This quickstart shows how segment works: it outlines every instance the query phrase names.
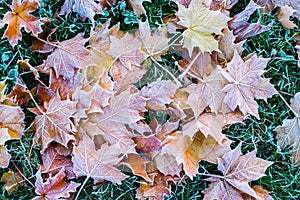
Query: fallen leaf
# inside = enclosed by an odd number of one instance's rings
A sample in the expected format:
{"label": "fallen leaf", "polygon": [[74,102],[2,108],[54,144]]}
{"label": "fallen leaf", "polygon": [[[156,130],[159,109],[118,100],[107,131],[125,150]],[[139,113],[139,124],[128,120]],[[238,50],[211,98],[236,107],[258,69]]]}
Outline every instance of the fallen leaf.
{"label": "fallen leaf", "polygon": [[146,14],[146,12],[142,4],[143,4],[144,1],[151,2],[151,0],[128,0],[128,2],[132,8],[136,16],[140,16],[141,15]]}
{"label": "fallen leaf", "polygon": [[291,7],[287,5],[285,6],[284,6],[280,8],[279,9],[278,16],[278,20],[280,21],[284,28],[292,29],[298,26],[295,24],[291,21],[290,22],[290,18],[295,12],[295,10]]}
{"label": "fallen leaf", "polygon": [[22,180],[23,182],[23,179],[20,173],[16,172],[18,173],[13,172],[10,170],[2,175],[0,182],[5,182],[4,187],[8,194],[12,194],[11,193],[18,190],[18,186],[21,185],[21,186],[23,185]]}
{"label": "fallen leaf", "polygon": [[29,110],[37,115],[34,120],[34,123],[36,127],[36,132],[34,138],[34,143],[41,145],[44,151],[52,141],[54,141],[68,148],[68,141],[75,140],[74,133],[76,129],[73,123],[70,118],[73,116],[76,111],[76,102],[73,102],[68,99],[62,101],[58,93],[55,94],[50,100],[49,102],[45,102],[43,106],[41,106],[34,108],[32,108]]}
{"label": "fallen leaf", "polygon": [[274,129],[275,133],[276,131],[277,133],[276,137],[278,145],[282,148],[286,147],[287,145],[291,146],[291,155],[293,155],[295,160],[295,165],[298,166],[300,165],[300,117],[299,119],[300,111],[300,93],[296,93],[294,97],[294,98],[291,99],[291,106],[296,113],[298,114],[295,118],[291,119],[285,119],[283,122],[282,126],[279,126]]}
{"label": "fallen leaf", "polygon": [[40,32],[41,34],[42,30],[41,25],[43,24],[39,19],[34,16],[30,14],[29,14],[37,9],[39,5],[39,1],[35,0],[31,1],[32,0],[23,0],[21,3],[21,0],[13,0],[11,7],[10,5],[11,12],[9,12],[5,13],[3,20],[1,20],[0,25],[0,27],[2,27],[6,24],[8,24],[8,26],[4,33],[3,37],[1,38],[8,38],[9,43],[13,46],[17,45],[18,41],[22,38],[21,29],[23,27],[24,27],[26,32],[32,32],[36,37]]}
{"label": "fallen leaf", "polygon": [[60,12],[59,11],[59,15],[65,15],[71,12],[72,11],[77,12],[82,18],[84,21],[87,17],[93,24],[95,23],[94,19],[94,15],[99,14],[103,14],[102,8],[101,8],[100,4],[96,2],[93,0],[65,0]]}
{"label": "fallen leaf", "polygon": [[255,153],[257,152],[253,151],[242,156],[241,147],[240,143],[235,149],[229,152],[224,154],[223,157],[218,159],[218,170],[222,172],[223,178],[213,177],[206,179],[210,182],[210,186],[203,193],[205,194],[204,199],[215,199],[219,200],[224,199],[232,199],[243,200],[242,194],[246,194],[260,200],[255,191],[249,186],[249,182],[257,180],[262,177],[265,176],[264,171],[273,163],[256,157]]}
{"label": "fallen leaf", "polygon": [[226,94],[223,103],[229,106],[230,110],[235,110],[238,105],[243,114],[251,114],[258,118],[259,118],[258,111],[258,105],[255,99],[264,99],[265,101],[270,97],[277,93],[272,84],[270,84],[269,79],[260,77],[264,73],[264,69],[269,60],[270,59],[260,58],[254,55],[250,58],[244,62],[240,56],[236,51],[234,57],[222,73],[229,83],[225,86],[223,90]]}
{"label": "fallen leaf", "polygon": [[79,184],[74,182],[69,183],[64,180],[65,176],[64,168],[62,168],[55,176],[51,176],[44,182],[41,175],[41,170],[38,171],[36,175],[35,189],[35,193],[40,196],[38,196],[32,199],[35,200],[51,200],[63,198],[67,198],[71,197],[71,193],[75,192],[77,187],[81,184]]}
{"label": "fallen leaf", "polygon": [[227,27],[227,21],[230,19],[225,15],[217,11],[212,11],[208,8],[203,5],[203,0],[192,0],[187,9],[181,4],[178,5],[178,11],[177,15],[180,20],[178,24],[187,28],[183,33],[184,40],[183,47],[187,48],[190,56],[192,54],[194,47],[198,47],[203,52],[208,51],[206,52],[218,51],[218,41],[213,37],[212,33],[218,34],[222,34],[221,30]]}
{"label": "fallen leaf", "polygon": [[93,178],[95,183],[100,181],[105,180],[120,184],[122,180],[128,177],[122,173],[116,168],[113,166],[120,162],[120,157],[121,153],[119,145],[115,144],[110,146],[106,143],[101,146],[101,148],[96,151],[94,141],[88,136],[83,134],[83,137],[77,146],[74,146],[73,153],[72,161],[74,165],[74,172],[77,178],[79,177],[86,176],[86,179]]}

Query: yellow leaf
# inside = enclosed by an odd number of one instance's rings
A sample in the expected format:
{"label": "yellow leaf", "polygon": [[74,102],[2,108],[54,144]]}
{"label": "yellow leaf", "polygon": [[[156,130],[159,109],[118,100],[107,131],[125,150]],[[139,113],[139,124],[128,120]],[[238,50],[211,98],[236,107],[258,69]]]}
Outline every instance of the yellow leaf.
{"label": "yellow leaf", "polygon": [[230,19],[225,15],[217,11],[212,11],[207,7],[203,4],[203,0],[192,0],[188,8],[186,8],[182,5],[178,4],[179,8],[177,15],[180,19],[179,24],[187,28],[183,33],[184,41],[183,47],[187,48],[189,52],[189,55],[191,55],[194,47],[198,47],[203,52],[208,51],[206,52],[218,51],[218,41],[213,38],[213,33],[217,34],[221,34],[221,30],[227,27],[227,21]]}

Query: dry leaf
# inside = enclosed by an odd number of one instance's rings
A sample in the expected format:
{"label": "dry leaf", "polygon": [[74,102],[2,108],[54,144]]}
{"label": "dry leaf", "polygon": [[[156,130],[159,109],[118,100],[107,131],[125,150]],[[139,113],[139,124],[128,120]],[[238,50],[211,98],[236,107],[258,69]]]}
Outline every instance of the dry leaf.
{"label": "dry leaf", "polygon": [[283,122],[282,126],[279,126],[274,129],[275,133],[276,131],[277,133],[276,137],[278,145],[282,148],[283,148],[289,145],[291,146],[291,155],[293,155],[295,159],[295,165],[298,166],[300,165],[300,117],[299,119],[300,111],[300,93],[296,93],[293,99],[291,99],[291,106],[296,113],[298,114],[295,118],[291,119],[285,119]]}
{"label": "dry leaf", "polygon": [[218,159],[218,170],[223,173],[223,178],[212,177],[207,179],[211,184],[203,193],[205,194],[204,199],[210,200],[211,199],[215,199],[219,200],[226,199],[230,199],[243,200],[242,193],[251,196],[255,198],[260,199],[257,195],[255,191],[249,186],[249,182],[253,181],[265,176],[264,171],[273,163],[256,157],[255,153],[257,152],[253,151],[242,156],[241,147],[240,143],[235,149],[227,153],[225,153],[223,157]]}
{"label": "dry leaf", "polygon": [[18,173],[13,172],[10,170],[2,175],[0,182],[4,182],[5,183],[4,185],[5,189],[9,195],[10,194],[13,192],[18,190],[18,186],[21,185],[23,185],[22,181],[23,181],[21,174],[17,172]]}
{"label": "dry leaf", "polygon": [[218,51],[218,41],[213,37],[212,33],[218,34],[222,34],[221,30],[227,26],[228,17],[218,11],[212,11],[208,8],[203,5],[203,0],[192,0],[187,9],[181,4],[178,5],[179,9],[177,15],[180,20],[178,24],[187,28],[183,33],[184,40],[183,47],[187,48],[190,56],[192,54],[194,47],[198,47],[203,52],[208,51],[206,52]]}
{"label": "dry leaf", "polygon": [[62,7],[60,13],[59,11],[59,15],[63,15],[67,14],[71,12],[71,10],[78,13],[82,18],[84,21],[87,17],[93,24],[95,23],[94,19],[94,15],[97,14],[102,14],[103,12],[101,7],[99,3],[98,3],[93,0],[65,0],[64,4]]}
{"label": "dry leaf", "polygon": [[144,1],[151,2],[151,0],[128,0],[128,2],[132,8],[136,16],[139,16],[143,14],[146,14],[146,12],[142,4],[143,4]]}
{"label": "dry leaf", "polygon": [[295,10],[291,7],[287,5],[285,6],[284,6],[280,8],[279,9],[278,16],[278,20],[280,21],[284,28],[292,29],[298,26],[291,21],[290,22],[290,18],[296,10]]}
{"label": "dry leaf", "polygon": [[71,39],[55,44],[56,48],[52,53],[42,65],[38,66],[38,68],[41,72],[49,74],[49,69],[52,68],[55,70],[56,78],[60,78],[58,77],[61,76],[66,79],[71,79],[75,74],[76,69],[83,69],[88,66],[93,64],[90,56],[90,52],[83,46],[88,40],[83,38],[83,34],[78,34],[77,36]]}
{"label": "dry leaf", "polygon": [[15,46],[22,37],[21,32],[21,28],[24,27],[26,32],[31,32],[31,30],[33,34],[37,36],[38,34],[42,32],[41,24],[42,25],[43,24],[39,19],[34,16],[30,14],[29,14],[37,9],[39,5],[39,1],[37,0],[23,0],[21,3],[21,0],[13,0],[12,4],[10,8],[11,12],[6,12],[3,19],[0,23],[0,27],[2,27],[6,24],[8,24],[8,26],[4,33],[3,37],[1,38],[8,38],[9,42],[12,46]]}
{"label": "dry leaf", "polygon": [[95,183],[100,181],[105,180],[120,184],[122,180],[128,177],[122,173],[116,168],[113,166],[120,162],[120,157],[121,153],[119,145],[115,144],[110,146],[106,143],[101,146],[101,148],[96,151],[94,142],[88,135],[84,135],[80,142],[78,146],[74,146],[73,153],[72,161],[74,165],[74,172],[77,178],[82,176],[86,176],[86,179],[93,178]]}
{"label": "dry leaf", "polygon": [[68,142],[75,139],[74,135],[75,127],[73,123],[70,118],[73,116],[76,111],[76,103],[71,101],[68,99],[62,101],[58,93],[55,94],[50,100],[49,102],[45,102],[43,106],[41,106],[34,108],[29,109],[37,115],[34,121],[36,128],[36,132],[34,138],[34,143],[41,145],[44,151],[52,141],[54,141],[68,148]]}
{"label": "dry leaf", "polygon": [[229,28],[233,31],[234,35],[236,35],[241,39],[245,39],[250,37],[261,33],[267,31],[271,28],[272,24],[273,23],[270,23],[266,26],[262,26],[259,21],[256,23],[249,23],[248,21],[253,12],[257,10],[259,6],[251,0],[245,9],[245,10],[239,13],[232,18],[228,23]]}
{"label": "dry leaf", "polygon": [[298,18],[300,18],[300,5],[298,0],[271,0],[275,7],[276,6],[282,7],[287,6],[292,7],[296,12]]}
{"label": "dry leaf", "polygon": [[251,114],[258,118],[259,118],[258,111],[258,103],[253,99],[264,99],[265,101],[270,97],[277,93],[272,84],[270,84],[269,79],[260,77],[264,73],[264,69],[269,60],[264,58],[258,58],[255,54],[250,58],[244,62],[237,52],[235,52],[234,56],[230,63],[228,63],[227,68],[223,72],[223,76],[230,82],[224,87],[223,91],[227,93],[223,101],[231,110],[235,110],[238,105],[243,114]]}
{"label": "dry leaf", "polygon": [[35,190],[36,194],[40,196],[33,198],[33,200],[51,200],[63,198],[68,198],[72,195],[69,193],[72,193],[76,191],[76,189],[80,184],[73,182],[68,183],[64,180],[65,176],[64,168],[63,168],[54,176],[50,176],[44,183],[41,174],[41,170],[38,171],[36,175]]}

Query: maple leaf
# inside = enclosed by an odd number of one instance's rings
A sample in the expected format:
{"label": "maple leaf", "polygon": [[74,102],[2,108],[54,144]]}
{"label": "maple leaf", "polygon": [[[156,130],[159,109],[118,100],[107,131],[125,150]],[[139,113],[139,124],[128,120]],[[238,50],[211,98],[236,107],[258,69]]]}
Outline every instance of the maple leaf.
{"label": "maple leaf", "polygon": [[73,11],[78,13],[82,18],[84,21],[87,17],[93,24],[95,23],[94,19],[94,15],[97,14],[103,14],[103,12],[101,6],[93,0],[65,0],[64,4],[62,7],[60,13],[59,11],[59,15],[64,15],[70,13],[72,9]]}
{"label": "maple leaf", "polygon": [[171,165],[175,165],[183,164],[183,168],[186,174],[191,178],[198,173],[198,164],[200,160],[205,160],[214,163],[216,163],[218,157],[222,156],[226,152],[230,151],[230,145],[231,141],[227,139],[223,140],[221,145],[211,137],[209,135],[206,139],[203,134],[197,133],[194,138],[191,139],[190,137],[186,136],[179,132],[169,135],[163,143],[165,143],[161,151],[161,154],[167,154],[175,156],[176,163],[168,163]]}
{"label": "maple leaf", "polygon": [[241,147],[240,143],[235,149],[229,152],[224,154],[223,157],[218,159],[218,170],[223,173],[223,178],[214,177],[206,179],[212,184],[203,192],[205,194],[204,199],[215,199],[219,200],[224,199],[232,199],[243,200],[242,193],[246,194],[255,198],[260,199],[257,195],[255,191],[249,186],[249,182],[253,181],[265,176],[264,171],[273,163],[256,157],[255,153],[257,152],[253,151],[242,156]]}
{"label": "maple leaf", "polygon": [[208,76],[204,75],[202,80],[200,79],[198,84],[191,84],[184,89],[189,93],[187,104],[190,105],[194,112],[196,117],[197,117],[203,112],[205,108],[209,106],[211,109],[211,111],[216,113],[220,111],[224,111],[228,110],[227,106],[223,101],[225,96],[225,92],[221,89],[223,89],[225,85],[225,80],[221,73],[221,70],[215,70],[209,75]]}
{"label": "maple leaf", "polygon": [[295,118],[291,119],[285,119],[283,122],[282,126],[279,126],[274,129],[275,133],[276,131],[277,133],[276,137],[278,145],[283,148],[289,145],[292,147],[291,155],[293,155],[295,159],[295,165],[298,166],[300,165],[300,116],[299,118],[300,112],[300,93],[296,93],[293,99],[291,99],[291,106],[296,114],[297,114]]}
{"label": "maple leaf", "polygon": [[203,0],[192,0],[187,9],[181,4],[178,5],[178,11],[177,15],[180,20],[178,24],[187,28],[183,33],[184,40],[183,47],[187,48],[189,52],[189,55],[191,55],[194,47],[198,47],[203,52],[207,51],[210,52],[214,51],[218,51],[218,41],[214,39],[212,33],[218,34],[222,34],[221,30],[227,26],[228,17],[218,11],[212,11],[208,8],[203,5]]}
{"label": "maple leaf", "polygon": [[141,95],[149,99],[147,102],[147,106],[149,109],[158,110],[165,110],[166,108],[166,104],[168,104],[172,103],[173,99],[173,97],[176,91],[180,86],[176,84],[169,80],[158,80],[141,89]]}
{"label": "maple leaf", "polygon": [[143,44],[142,50],[150,56],[154,56],[153,57],[158,60],[161,60],[161,55],[167,52],[168,51],[169,41],[170,40],[168,37],[166,28],[162,28],[156,29],[152,33],[150,27],[148,20],[144,21],[143,23],[140,19],[139,24],[139,34]]}
{"label": "maple leaf", "polygon": [[49,102],[45,102],[43,106],[38,107],[29,109],[38,116],[34,119],[34,123],[36,127],[36,132],[34,138],[34,144],[41,144],[43,150],[45,150],[52,141],[54,141],[66,147],[68,147],[67,145],[70,140],[75,140],[74,135],[75,127],[73,123],[70,118],[73,116],[76,111],[76,102],[73,102],[68,99],[62,101],[58,93],[56,93],[50,100]]}
{"label": "maple leaf", "polygon": [[20,173],[17,173],[13,172],[10,170],[2,175],[0,182],[4,182],[5,184],[4,183],[5,190],[6,190],[8,194],[10,194],[15,191],[18,190],[18,186],[21,185],[23,185],[22,180],[23,182],[23,179]]}
{"label": "maple leaf", "polygon": [[72,195],[70,193],[76,192],[76,188],[81,184],[73,182],[68,183],[64,180],[65,176],[64,168],[62,168],[54,177],[50,176],[44,183],[41,174],[41,170],[38,171],[36,175],[35,189],[35,193],[40,196],[33,198],[33,200],[48,200],[64,198],[68,198]]}
{"label": "maple leaf", "polygon": [[65,169],[66,177],[70,179],[75,178],[75,175],[73,171],[73,164],[71,160],[71,159],[66,156],[60,154],[57,147],[59,146],[52,143],[42,154],[42,158],[41,173],[47,173],[53,176],[55,175],[63,168]]}
{"label": "maple leaf", "polygon": [[138,66],[145,60],[145,53],[144,53],[140,50],[142,45],[141,41],[138,40],[138,39],[131,35],[127,33],[125,36],[120,39],[114,36],[110,36],[111,44],[108,53],[110,55],[116,60],[118,60],[120,65],[123,66],[129,70],[131,70],[131,65]]}
{"label": "maple leaf", "polygon": [[278,20],[280,21],[284,28],[285,28],[291,29],[296,27],[298,26],[288,19],[292,16],[295,11],[293,8],[287,5],[285,6],[284,6],[279,9],[278,16]]}
{"label": "maple leaf", "polygon": [[87,176],[86,180],[90,178],[90,177],[94,179],[94,183],[104,180],[111,181],[111,182],[120,184],[122,180],[126,179],[128,177],[122,173],[116,168],[113,166],[120,162],[121,159],[119,157],[121,153],[119,145],[115,144],[110,146],[106,143],[102,145],[100,149],[96,150],[95,145],[92,139],[88,135],[83,135],[83,139],[79,142],[78,146],[74,146],[73,153],[72,161],[74,165],[74,172],[77,177]]}
{"label": "maple leaf", "polygon": [[146,14],[146,12],[142,4],[143,4],[144,1],[151,2],[151,0],[128,0],[128,2],[132,8],[136,16],[139,16],[143,14]]}
{"label": "maple leaf", "polygon": [[300,5],[298,1],[296,0],[270,0],[274,6],[281,6],[279,7],[289,6],[293,8],[296,12],[298,18],[300,18]]}
{"label": "maple leaf", "polygon": [[227,93],[224,99],[224,103],[229,106],[230,109],[233,110],[238,106],[241,111],[245,115],[249,113],[259,118],[258,111],[258,105],[254,98],[268,100],[266,99],[277,93],[272,84],[270,84],[269,79],[260,77],[264,73],[264,69],[269,59],[259,58],[255,55],[250,58],[244,62],[236,51],[231,62],[227,66],[223,72],[223,76],[230,82],[224,87],[223,91]]}
{"label": "maple leaf", "polygon": [[90,57],[90,53],[84,46],[88,39],[83,38],[83,34],[78,34],[77,36],[68,40],[60,42],[57,44],[55,44],[56,49],[51,54],[43,64],[37,67],[41,72],[49,74],[49,69],[52,68],[55,70],[56,78],[59,78],[59,76],[63,76],[63,78],[67,79],[71,79],[74,75],[76,69],[83,69],[88,66],[93,64],[93,63]]}
{"label": "maple leaf", "polygon": [[270,23],[266,26],[262,26],[259,21],[256,23],[249,23],[248,21],[252,13],[257,10],[259,6],[251,0],[245,9],[245,10],[239,13],[232,18],[228,23],[229,28],[233,31],[234,35],[236,35],[241,39],[245,39],[252,36],[259,34],[270,29],[272,25],[272,23]]}
{"label": "maple leaf", "polygon": [[13,0],[12,6],[9,8],[13,11],[5,13],[3,20],[0,23],[0,27],[2,27],[6,24],[8,24],[8,26],[4,33],[3,37],[1,38],[8,38],[9,43],[13,46],[15,46],[22,37],[21,32],[21,28],[24,27],[26,32],[28,32],[32,31],[33,34],[37,36],[38,34],[42,32],[42,30],[41,26],[43,23],[37,18],[29,13],[34,11],[38,8],[39,4],[40,3],[36,0],[30,1],[32,0],[24,0],[21,4],[21,0]]}
{"label": "maple leaf", "polygon": [[0,102],[0,114],[1,112],[0,119],[0,167],[5,169],[8,165],[11,157],[7,151],[6,147],[4,146],[7,141],[9,140],[16,139],[20,139],[21,136],[23,131],[24,125],[23,126],[24,120],[24,114],[21,109],[22,108],[11,105],[4,105],[5,101],[2,105]]}
{"label": "maple leaf", "polygon": [[133,133],[128,130],[125,125],[135,123],[143,118],[139,113],[146,111],[145,107],[146,101],[139,93],[135,93],[131,94],[129,89],[126,90],[118,95],[111,97],[110,106],[103,109],[103,113],[97,113],[89,114],[88,120],[82,121],[80,125],[90,136],[101,135],[103,136],[105,140],[111,144],[115,144],[119,143],[122,152],[134,153],[134,143],[132,139]]}

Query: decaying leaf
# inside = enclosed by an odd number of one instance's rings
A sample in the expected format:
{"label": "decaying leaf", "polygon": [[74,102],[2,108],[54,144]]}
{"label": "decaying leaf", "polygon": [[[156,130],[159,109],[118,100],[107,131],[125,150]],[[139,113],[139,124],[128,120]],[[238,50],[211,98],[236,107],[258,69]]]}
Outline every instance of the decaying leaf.
{"label": "decaying leaf", "polygon": [[178,23],[180,25],[187,28],[183,33],[184,40],[183,47],[187,48],[190,56],[192,54],[194,47],[198,47],[203,52],[208,51],[206,52],[218,51],[218,41],[213,37],[212,33],[218,34],[222,34],[221,30],[227,27],[227,21],[229,20],[227,16],[223,14],[218,11],[212,11],[203,4],[204,0],[192,0],[187,9],[181,4],[178,5],[179,9],[177,15],[180,20]]}
{"label": "decaying leaf", "polygon": [[218,170],[223,173],[223,178],[211,177],[206,180],[210,182],[210,186],[204,192],[204,199],[208,200],[213,199],[221,200],[224,199],[232,199],[243,200],[242,194],[248,195],[257,199],[261,199],[254,190],[249,186],[249,182],[253,181],[265,176],[264,171],[273,163],[256,157],[255,153],[257,152],[253,151],[242,156],[241,147],[241,143],[233,150],[227,153],[225,153],[223,157],[218,159]]}
{"label": "decaying leaf", "polygon": [[151,2],[151,0],[128,0],[128,2],[132,8],[135,14],[135,15],[139,16],[143,14],[146,14],[146,12],[142,4],[143,4],[144,1]]}
{"label": "decaying leaf", "polygon": [[15,46],[22,37],[21,30],[22,27],[24,27],[26,32],[31,32],[35,35],[37,35],[42,32],[41,24],[42,25],[43,24],[39,19],[34,16],[30,14],[29,14],[37,9],[39,5],[39,1],[37,0],[23,0],[21,3],[21,0],[13,0],[12,4],[10,8],[12,12],[9,12],[5,13],[3,20],[0,21],[0,27],[2,27],[6,24],[8,24],[8,26],[2,38],[8,38],[9,41],[12,46]]}
{"label": "decaying leaf", "polygon": [[64,168],[62,168],[55,176],[51,176],[44,182],[41,175],[41,171],[39,170],[36,175],[35,191],[38,196],[32,199],[35,200],[48,200],[64,198],[68,198],[72,195],[69,193],[73,193],[77,190],[76,189],[80,184],[73,182],[68,183],[64,180],[65,176]]}
{"label": "decaying leaf", "polygon": [[279,126],[274,129],[275,133],[276,131],[277,133],[276,137],[278,145],[283,148],[289,145],[291,146],[291,155],[293,155],[295,159],[295,165],[298,166],[300,165],[300,117],[299,119],[300,111],[300,93],[296,93],[293,99],[291,99],[291,106],[296,113],[297,115],[295,118],[291,119],[285,119],[283,122],[282,126]]}
{"label": "decaying leaf", "polygon": [[82,139],[77,146],[74,146],[72,161],[74,165],[74,172],[76,175],[76,177],[86,176],[88,180],[88,178],[93,178],[95,183],[105,180],[120,184],[122,180],[128,177],[122,173],[116,168],[113,166],[120,162],[120,157],[121,153],[119,145],[117,144],[109,146],[107,143],[103,144],[100,149],[97,150],[93,141],[88,135],[84,135]]}

